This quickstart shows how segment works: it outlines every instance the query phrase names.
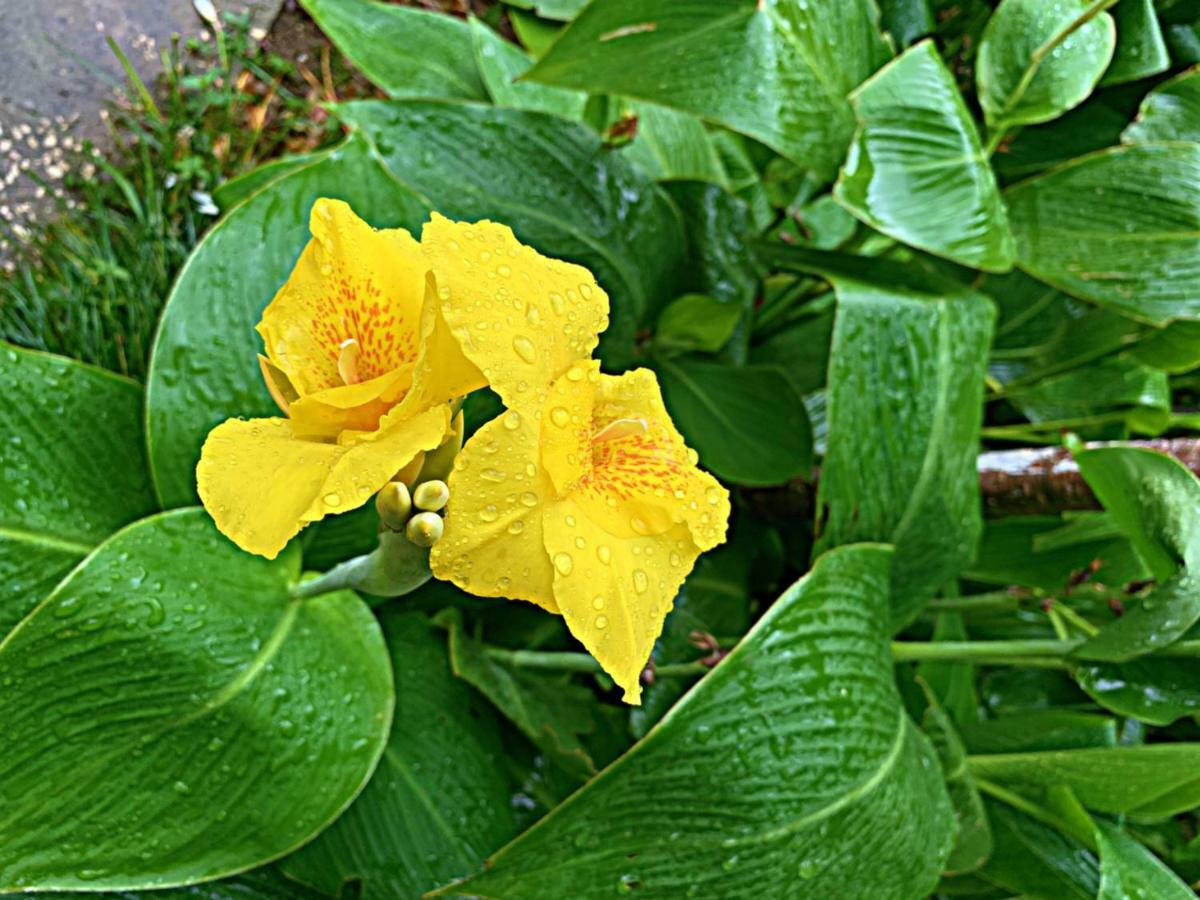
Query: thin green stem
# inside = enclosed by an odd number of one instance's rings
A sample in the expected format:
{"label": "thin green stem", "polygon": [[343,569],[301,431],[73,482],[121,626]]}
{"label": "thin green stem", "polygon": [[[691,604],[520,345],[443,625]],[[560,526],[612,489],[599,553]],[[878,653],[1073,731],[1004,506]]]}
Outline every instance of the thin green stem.
{"label": "thin green stem", "polygon": [[1086,619],[1075,610],[1064,603],[1057,603],[1052,606],[1052,610],[1057,611],[1061,618],[1072,625],[1085,635],[1090,637],[1095,635],[1099,632],[1099,628]]}
{"label": "thin green stem", "polygon": [[1003,590],[958,597],[948,597],[932,600],[928,605],[927,609],[932,612],[954,612],[1001,611],[1015,609],[1021,601],[1031,595],[1026,593]]}

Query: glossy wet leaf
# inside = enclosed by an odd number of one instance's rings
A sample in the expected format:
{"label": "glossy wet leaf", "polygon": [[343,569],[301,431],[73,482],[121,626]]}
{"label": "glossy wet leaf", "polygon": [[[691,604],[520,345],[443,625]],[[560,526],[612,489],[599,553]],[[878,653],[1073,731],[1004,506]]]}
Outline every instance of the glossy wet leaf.
{"label": "glossy wet leaf", "polygon": [[995,842],[993,854],[982,870],[983,877],[1020,895],[1037,900],[1094,900],[1099,884],[1099,864],[1094,854],[1057,830],[1023,813],[996,801],[989,801],[986,806],[993,829]]}
{"label": "glossy wet leaf", "polygon": [[488,655],[482,643],[464,632],[459,619],[450,617],[449,644],[450,662],[455,675],[478,690],[530,740],[564,771],[581,781],[596,772],[596,766],[582,739],[597,728],[592,713],[595,702],[589,691],[562,674],[532,671],[509,665]]}
{"label": "glossy wet leaf", "polygon": [[484,100],[488,95],[475,63],[471,34],[466,23],[459,19],[427,10],[382,3],[375,0],[301,0],[305,10],[342,53],[376,85],[392,97],[440,97]]}
{"label": "glossy wet leaf", "polygon": [[991,271],[1007,271],[1013,264],[1013,244],[996,180],[987,160],[971,116],[933,42],[923,41],[883,68],[851,95],[859,126],[833,194],[839,202],[866,224],[905,243],[971,266]]}
{"label": "glossy wet leaf", "polygon": [[660,315],[655,329],[654,344],[656,351],[661,353],[698,352],[714,353],[720,350],[732,336],[742,315],[742,310],[735,304],[723,302],[703,294],[686,294],[672,301]]}
{"label": "glossy wet leaf", "polygon": [[934,31],[933,11],[929,0],[879,0],[878,4],[881,14],[881,24],[899,46],[907,47]]}
{"label": "glossy wet leaf", "polygon": [[990,20],[979,48],[976,65],[977,93],[990,129],[1000,132],[1018,125],[1044,122],[1054,118],[1085,100],[1107,69],[1113,57],[1117,33],[1112,17],[1103,11],[1116,0],[1003,0]]}
{"label": "glossy wet leaf", "polygon": [[1179,742],[1137,746],[969,756],[969,764],[976,777],[1022,789],[1043,788],[1058,785],[1069,787],[1086,807],[1102,813],[1124,813],[1145,818],[1168,817],[1200,805],[1200,744]]}
{"label": "glossy wet leaf", "polygon": [[782,0],[685,0],[649,7],[638,0],[618,0],[588,5],[528,74],[532,80],[600,93],[612,93],[648,100],[690,112],[748,135],[806,167],[830,177],[841,160],[854,126],[846,96],[891,55],[879,32],[875,4],[860,0],[817,0],[803,4]]}
{"label": "glossy wet leaf", "polygon": [[[491,858],[487,869],[442,895],[607,897],[631,891],[648,898],[682,896],[688,889],[728,898],[761,897],[764,884],[774,885],[780,897],[913,898],[930,892],[953,839],[953,819],[933,750],[903,712],[893,680],[886,622],[887,549],[879,547],[847,547],[825,556],[767,611],[739,646],[689,692],[648,736],[549,815]],[[697,785],[704,785],[703,802],[697,804]],[[731,720],[730,710],[752,713]]]}
{"label": "glossy wet leaf", "polygon": [[658,180],[691,179],[727,185],[728,177],[716,144],[703,122],[696,116],[654,103],[628,99],[616,101],[617,121],[636,119],[634,139],[620,150]]}
{"label": "glossy wet leaf", "polygon": [[143,442],[141,389],[133,381],[68,359],[0,344],[0,473],[0,636],[8,632],[76,563],[113,532],[156,508]]}
{"label": "glossy wet leaf", "polygon": [[259,166],[241,175],[219,184],[212,192],[213,201],[224,214],[241,202],[279,178],[303,167],[318,161],[328,154],[326,150],[317,152],[286,155]]}
{"label": "glossy wet leaf", "polygon": [[108,540],[0,644],[0,759],[0,793],[8,799],[0,816],[0,889],[134,889],[193,883],[260,865],[306,842],[336,818],[365,784],[382,752],[393,710],[391,677],[384,640],[368,608],[353,594],[335,593],[299,602],[288,593],[298,574],[298,554],[286,553],[273,563],[243,553],[218,534],[204,511],[192,508],[141,520]]}
{"label": "glossy wet leaf", "polygon": [[470,221],[488,218],[511,226],[519,239],[545,255],[574,261],[590,269],[611,298],[611,321],[597,352],[610,366],[620,366],[631,361],[633,336],[640,323],[650,321],[673,295],[684,239],[679,213],[646,175],[602,146],[599,137],[584,126],[540,113],[461,104],[421,102],[356,102],[338,107],[340,115],[371,140],[393,177],[446,217]]}
{"label": "glossy wet leaf", "polygon": [[571,119],[580,119],[587,100],[586,93],[555,88],[517,80],[530,66],[532,61],[527,54],[514,44],[506,40],[478,19],[471,18],[470,31],[479,72],[495,106],[541,111]]}
{"label": "glossy wet leaf", "polygon": [[700,454],[701,465],[728,482],[751,485],[781,484],[791,477],[810,471],[812,462],[812,434],[802,398],[778,369],[765,366],[734,366],[695,359],[659,359],[654,366],[660,376],[667,409],[690,446]]}
{"label": "glossy wet leaf", "polygon": [[[1127,423],[1136,427],[1161,421],[1164,426],[1171,407],[1171,393],[1166,373],[1146,365],[1129,356],[1116,356],[1055,375],[1051,375],[1024,386],[1011,388],[1004,396],[1033,424],[1103,416],[1106,421],[1121,418],[1119,411],[1127,411]],[[1075,341],[1083,337],[1075,333]]]}
{"label": "glossy wet leaf", "polygon": [[983,802],[966,763],[966,754],[953,720],[933,695],[927,689],[926,696],[929,703],[921,726],[931,740],[938,755],[945,777],[946,786],[957,820],[957,833],[954,846],[943,867],[945,874],[960,874],[978,869],[991,855],[993,847],[992,833]]}
{"label": "glossy wet leaf", "polygon": [[1126,613],[1074,652],[1079,659],[1121,662],[1153,652],[1178,640],[1200,617],[1200,480],[1174,458],[1149,450],[1133,448],[1099,448],[1074,454],[1082,474],[1159,582],[1140,602],[1126,603]]}
{"label": "glossy wet leaf", "polygon": [[686,249],[680,283],[680,293],[691,292],[704,294],[738,307],[745,312],[747,319],[760,287],[760,268],[749,245],[756,232],[752,209],[741,199],[720,186],[702,181],[671,181],[662,186],[674,203],[682,218],[686,235]]}
{"label": "glossy wet leaf", "polygon": [[1124,143],[1144,143],[1200,140],[1200,69],[1194,68],[1158,86],[1145,96],[1138,113],[1137,120],[1126,129],[1122,136]]}
{"label": "glossy wet leaf", "polygon": [[[272,865],[225,879],[192,886],[151,891],[89,892],[85,896],[90,900],[319,900],[323,896],[285,877]],[[80,900],[79,892],[41,892],[36,895],[41,900]]]}
{"label": "glossy wet leaf", "polygon": [[912,620],[935,591],[952,578],[972,559],[982,525],[979,510],[979,485],[975,467],[986,350],[990,342],[994,311],[987,298],[951,284],[923,286],[918,272],[840,254],[794,249],[773,256],[780,264],[823,274],[834,284],[838,297],[828,380],[828,440],[818,492],[820,530],[817,550],[862,540],[890,541],[898,548],[892,574],[892,618],[897,628]]}
{"label": "glossy wet leaf", "polygon": [[147,424],[150,461],[158,495],[166,508],[196,503],[195,470],[202,444],[210,429],[228,417],[278,415],[278,410],[264,386],[256,355],[263,348],[255,327],[264,308],[286,278],[308,238],[309,210],[318,197],[345,198],[358,214],[376,226],[418,227],[427,211],[422,202],[396,183],[371,154],[365,141],[353,137],[334,152],[287,175],[230,212],[205,236],[181,273],[165,307],[147,378]]}
{"label": "glossy wet leaf", "polygon": [[1153,0],[1120,0],[1111,11],[1117,27],[1117,40],[1112,62],[1101,81],[1101,86],[1120,84],[1146,78],[1165,71],[1171,66],[1171,60],[1163,33],[1159,23]]}
{"label": "glossy wet leaf", "polygon": [[1200,144],[1141,144],[1116,148],[1085,156],[1006,191],[1019,265],[1033,275],[1073,295],[1113,308],[1140,320],[1161,324],[1176,318],[1193,318],[1200,314],[1200,188]]}
{"label": "glossy wet leaf", "polygon": [[961,735],[970,753],[977,754],[1115,746],[1117,742],[1117,720],[1109,716],[1058,709],[1042,709],[1013,713],[961,726]]}
{"label": "glossy wet leaf", "polygon": [[392,661],[397,705],[387,748],[369,784],[346,813],[316,839],[281,863],[287,875],[335,897],[347,882],[360,882],[362,899],[418,896],[448,880],[473,872],[486,855],[514,836],[515,826],[496,715],[475,692],[452,675],[446,652],[446,637],[422,615],[390,607],[383,612],[382,623]]}
{"label": "glossy wet leaf", "polygon": [[1120,828],[1099,820],[1094,826],[1101,862],[1101,878],[1097,900],[1125,900],[1129,898],[1153,898],[1157,900],[1191,900],[1196,896],[1194,891],[1148,849]]}
{"label": "glossy wet leaf", "polygon": [[1200,660],[1146,657],[1122,663],[1088,663],[1077,666],[1074,673],[1077,682],[1098,704],[1118,714],[1132,717],[1152,725],[1167,726],[1183,718],[1200,713]]}

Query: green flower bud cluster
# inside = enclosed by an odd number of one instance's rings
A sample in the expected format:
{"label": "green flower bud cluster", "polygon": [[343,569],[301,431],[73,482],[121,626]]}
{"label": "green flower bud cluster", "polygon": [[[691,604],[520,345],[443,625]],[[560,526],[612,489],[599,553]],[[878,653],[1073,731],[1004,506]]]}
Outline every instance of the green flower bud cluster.
{"label": "green flower bud cluster", "polygon": [[438,514],[447,504],[450,494],[447,484],[438,478],[418,483],[411,491],[403,481],[390,481],[376,497],[376,507],[382,524],[391,531],[404,533],[408,540],[420,547],[431,547],[441,536],[444,529],[443,518]]}

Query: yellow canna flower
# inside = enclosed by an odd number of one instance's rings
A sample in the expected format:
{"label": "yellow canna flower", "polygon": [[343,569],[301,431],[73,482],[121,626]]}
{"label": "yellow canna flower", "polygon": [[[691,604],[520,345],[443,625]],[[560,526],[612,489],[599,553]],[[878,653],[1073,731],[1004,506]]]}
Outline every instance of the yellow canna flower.
{"label": "yellow canna flower", "polygon": [[321,199],[314,205],[310,220],[311,238],[290,276],[264,312],[258,330],[266,346],[260,364],[268,389],[288,418],[230,419],[208,434],[197,469],[199,495],[221,531],[246,550],[272,559],[305,524],[361,506],[402,468],[440,445],[452,431],[451,400],[485,384],[481,371],[464,357],[443,319],[439,286],[443,278],[432,258],[453,266],[454,252],[436,244],[468,226],[444,221],[422,245],[402,229],[374,230],[341,201]]}
{"label": "yellow canna flower", "polygon": [[[434,267],[450,274],[439,286],[450,298],[443,308],[444,319],[468,358],[481,369],[508,409],[469,439],[453,465],[444,533],[430,554],[433,574],[477,595],[524,599],[564,616],[567,626],[624,690],[627,703],[640,702],[640,676],[682,582],[701,553],[723,542],[730,509],[728,494],[712,476],[696,468],[697,458],[671,423],[653,372],[641,368],[618,376],[602,374],[590,355],[608,321],[608,299],[587,269],[543,257],[518,243],[509,228],[485,222],[473,226],[470,248],[457,266],[436,255],[457,250],[449,239],[436,242]],[[444,230],[449,223],[435,219],[424,234]]]}

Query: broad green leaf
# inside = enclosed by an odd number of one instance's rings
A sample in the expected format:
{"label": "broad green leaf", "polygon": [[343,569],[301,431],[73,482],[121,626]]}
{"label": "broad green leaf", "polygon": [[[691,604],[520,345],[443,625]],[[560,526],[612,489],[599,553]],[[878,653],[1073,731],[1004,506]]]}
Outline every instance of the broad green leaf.
{"label": "broad green leaf", "polygon": [[1099,864],[1094,854],[1060,832],[1027,815],[998,802],[989,801],[986,805],[994,836],[994,852],[980,873],[987,879],[1031,900],[1094,900],[1099,884]]}
{"label": "broad green leaf", "polygon": [[703,294],[686,294],[672,301],[659,316],[654,335],[654,348],[660,353],[700,352],[715,353],[729,341],[742,316],[742,309],[737,305],[724,302]]}
{"label": "broad green leaf", "polygon": [[1200,805],[1200,744],[1181,742],[1122,747],[969,756],[969,766],[978,778],[1025,788],[1035,788],[1061,785],[1071,788],[1085,806],[1102,813],[1124,813],[1147,818],[1165,818]]}
{"label": "broad green leaf", "polygon": [[596,765],[581,739],[596,728],[592,714],[593,700],[591,692],[562,675],[528,670],[509,665],[487,653],[483,644],[465,633],[458,617],[447,617],[450,624],[449,649],[450,661],[454,674],[479,691],[532,742],[541,749],[564,771],[582,781],[596,772]]}
{"label": "broad green leaf", "polygon": [[429,11],[368,0],[302,0],[303,7],[339,50],[375,84],[392,97],[437,97],[485,100],[488,95],[475,62],[471,33],[466,23],[454,17]]}
{"label": "broad green leaf", "polygon": [[331,827],[280,865],[289,876],[336,897],[347,882],[360,881],[362,900],[415,897],[449,880],[473,872],[487,854],[511,838],[516,830],[497,723],[492,712],[472,690],[452,675],[447,657],[445,636],[420,613],[401,612],[393,606],[384,611],[382,623],[392,661],[397,707],[387,748],[369,784],[349,809]]}
{"label": "broad green leaf", "polygon": [[750,363],[773,365],[782,371],[799,393],[806,395],[825,386],[834,320],[834,308],[828,308],[804,317],[771,334],[750,349]]}
{"label": "broad green leaf", "polygon": [[506,0],[507,5],[522,9],[536,11],[538,16],[549,19],[563,21],[570,21],[586,4],[588,0]]}
{"label": "broad green leaf", "polygon": [[646,175],[603,146],[597,136],[584,126],[534,112],[449,103],[364,101],[339,106],[339,114],[371,141],[394,178],[443,215],[462,220],[491,219],[511,226],[519,239],[546,255],[564,258],[589,268],[611,297],[611,326],[601,337],[598,355],[615,368],[631,362],[633,334],[673,296],[684,241],[683,224],[674,206]]}
{"label": "broad green leaf", "polygon": [[1138,80],[1166,71],[1172,64],[1155,10],[1153,0],[1121,0],[1112,11],[1117,26],[1117,42],[1112,62],[1101,81],[1102,86],[1115,85]]}
{"label": "broad green leaf", "polygon": [[979,754],[1070,749],[1089,747],[1115,746],[1117,742],[1117,721],[1109,716],[1055,709],[1043,709],[1014,713],[979,722],[963,724],[959,730],[970,753]]}
{"label": "broad green leaf", "polygon": [[1001,181],[1009,183],[1042,172],[1080,157],[1120,143],[1122,134],[1136,110],[1136,102],[1131,106],[1126,103],[1123,91],[1098,91],[1081,105],[1048,123],[1022,127],[1009,134],[992,157],[991,162]]}
{"label": "broad green leaf", "polygon": [[[1001,668],[988,671],[981,678],[980,690],[981,698],[991,715],[998,717],[1055,709],[1074,710],[1090,710],[1094,708],[1089,698],[1078,687],[1065,671],[1018,668]],[[1045,630],[1039,632],[1039,636],[1044,636]]]}
{"label": "broad green leaf", "polygon": [[1061,590],[1068,582],[1072,573],[1086,568],[1096,559],[1101,560],[1101,568],[1092,576],[1102,584],[1121,585],[1147,577],[1148,573],[1124,536],[1099,536],[1083,542],[1047,547],[1042,539],[1063,529],[1062,521],[1057,518],[1034,516],[1018,516],[987,522],[977,556],[963,574],[966,579],[1004,586],[1019,585],[1051,591]]}
{"label": "broad green leaf", "polygon": [[216,187],[211,194],[214,202],[224,214],[244,200],[279,178],[306,166],[319,161],[329,154],[327,150],[289,155],[278,158],[257,167],[241,175],[224,182]]}
{"label": "broad green leaf", "polygon": [[1200,482],[1186,467],[1172,457],[1149,450],[1134,448],[1098,448],[1074,454],[1081,473],[1116,523],[1125,531],[1134,547],[1159,583],[1140,603],[1128,604],[1124,615],[1084,643],[1074,654],[1080,659],[1119,662],[1147,654],[1176,641],[1200,618]]}
{"label": "broad green leaf", "polygon": [[934,32],[934,19],[929,0],[879,0],[879,5],[883,27],[900,47],[905,48]]}
{"label": "broad green leaf", "polygon": [[203,238],[179,276],[165,307],[150,366],[146,399],[149,454],[156,490],[165,508],[196,503],[195,467],[208,430],[230,416],[280,415],[262,382],[256,355],[262,346],[255,329],[262,311],[288,275],[308,239],[308,212],[317,197],[345,198],[361,216],[376,226],[403,226],[417,231],[428,207],[395,182],[372,155],[364,139],[353,137],[321,160],[288,174],[231,211]]}
{"label": "broad green leaf", "polygon": [[1158,86],[1145,96],[1138,113],[1137,120],[1128,127],[1122,135],[1123,142],[1134,144],[1179,141],[1200,141],[1200,68],[1193,68]]}
{"label": "broad green leaf", "polygon": [[717,148],[709,132],[697,117],[658,104],[632,100],[622,100],[618,107],[622,115],[636,117],[637,122],[634,140],[622,151],[658,180],[691,179],[727,186],[728,179]]}
{"label": "broad green leaf", "polygon": [[1077,682],[1098,704],[1118,714],[1132,717],[1152,725],[1167,726],[1185,717],[1200,714],[1200,661],[1192,659],[1158,658],[1149,657],[1122,663],[1089,663],[1078,666],[1073,673]]}
{"label": "broad green leaf", "polygon": [[681,0],[648,6],[641,0],[612,0],[588,5],[528,74],[532,80],[599,93],[617,94],[651,101],[696,114],[754,138],[785,156],[828,177],[839,165],[853,129],[853,117],[845,96],[889,57],[889,48],[878,31],[878,12],[870,0]]}
{"label": "broad green leaf", "polygon": [[967,265],[991,271],[1004,271],[1013,267],[1013,242],[999,190],[973,122],[950,73],[931,40],[921,42],[884,67],[851,95],[859,126],[833,194],[838,201],[866,224],[907,244]]}
{"label": "broad green leaf", "polygon": [[1157,900],[1194,900],[1196,893],[1149,850],[1117,826],[1101,821],[1095,823],[1095,833],[1101,861],[1101,878],[1097,900],[1126,900],[1130,898],[1153,898]]}
{"label": "broad green leaf", "polygon": [[1138,362],[1161,370],[1169,374],[1182,374],[1200,367],[1200,321],[1178,320],[1161,329],[1145,331],[1143,339],[1131,349],[1130,356]]}
{"label": "broad green leaf", "polygon": [[0,794],[7,798],[0,816],[0,889],[137,889],[186,884],[216,878],[267,862],[305,843],[338,816],[365,784],[385,746],[394,698],[387,652],[377,624],[364,602],[346,591],[300,601],[290,595],[298,573],[298,554],[286,553],[273,563],[244,553],[220,536],[203,510],[188,508],[141,520],[106,541],[0,644]]}
{"label": "broad green leaf", "polygon": [[581,118],[587,99],[586,93],[555,88],[526,82],[517,83],[517,79],[530,67],[531,60],[525,52],[502,37],[478,19],[471,17],[470,28],[477,65],[486,88],[496,106],[539,111],[574,120]]}
{"label": "broad green leaf", "polygon": [[822,274],[834,284],[838,297],[828,380],[828,441],[818,489],[819,538],[816,551],[861,540],[889,541],[898,547],[892,574],[892,619],[897,628],[909,622],[938,588],[954,577],[973,558],[981,527],[976,465],[986,350],[990,342],[995,309],[986,297],[951,284],[930,288],[914,267],[846,255],[792,248],[778,251],[770,258],[782,266]]}
{"label": "broad green leaf", "polygon": [[673,181],[662,186],[680,212],[686,235],[686,250],[680,282],[681,291],[705,294],[723,302],[732,303],[749,314],[760,286],[758,263],[749,245],[754,231],[751,209],[742,200],[717,185],[696,181]]}
{"label": "broad green leaf", "polygon": [[996,302],[999,313],[989,365],[989,373],[1009,390],[1071,370],[1132,345],[1151,329],[1114,311],[1082,302],[1019,271],[1000,276],[988,276],[978,287]]}
{"label": "broad green leaf", "polygon": [[[320,900],[324,896],[282,876],[274,866],[253,870],[234,877],[193,886],[150,891],[91,892],[81,895],[89,900]],[[80,900],[81,894],[77,892],[39,892],[36,896],[41,900]]]}
{"label": "broad green leaf", "polygon": [[993,847],[992,834],[982,799],[967,767],[965,751],[953,721],[929,688],[925,691],[928,704],[922,724],[923,729],[930,738],[938,755],[945,777],[946,785],[958,824],[955,844],[943,867],[945,874],[960,874],[978,869],[991,855]]}
{"label": "broad green leaf", "polygon": [[1074,295],[1117,309],[1139,320],[1162,324],[1174,319],[1200,317],[1200,144],[1143,144],[1114,148],[1078,159],[1006,191],[1020,266],[1035,276]]}
{"label": "broad green leaf", "polygon": [[1117,0],[1003,0],[990,20],[979,48],[976,64],[977,93],[990,130],[1000,133],[1014,126],[1048,121],[1081,103],[1090,94],[1112,61],[1117,35],[1112,17],[1103,11]]}
{"label": "broad green leaf", "polygon": [[629,892],[648,898],[677,898],[689,890],[730,898],[761,897],[767,884],[781,897],[906,898],[927,895],[953,842],[953,817],[931,746],[904,714],[894,683],[887,639],[886,589],[889,549],[874,546],[841,548],[821,558],[807,576],[783,594],[725,660],[695,686],[640,743],[491,859],[484,872],[441,891],[442,895],[599,898]]}
{"label": "broad green leaf", "polygon": [[734,483],[761,486],[784,483],[791,477],[809,472],[812,464],[812,432],[802,399],[779,369],[766,366],[735,366],[693,359],[657,359],[654,365],[661,377],[664,398],[669,412],[690,446],[699,453],[702,465],[723,479]]}
{"label": "broad green leaf", "polygon": [[[1140,364],[1126,356],[1116,356],[1007,391],[1004,396],[1034,424],[1101,416],[1111,419],[1110,413],[1128,409],[1128,422],[1139,427],[1166,421],[1171,407],[1170,386],[1165,372]],[[1075,340],[1085,339],[1080,334]]]}
{"label": "broad green leaf", "polygon": [[156,509],[143,440],[143,398],[139,386],[125,378],[68,359],[0,344],[0,488],[0,636],[8,632],[73,566],[115,530]]}

